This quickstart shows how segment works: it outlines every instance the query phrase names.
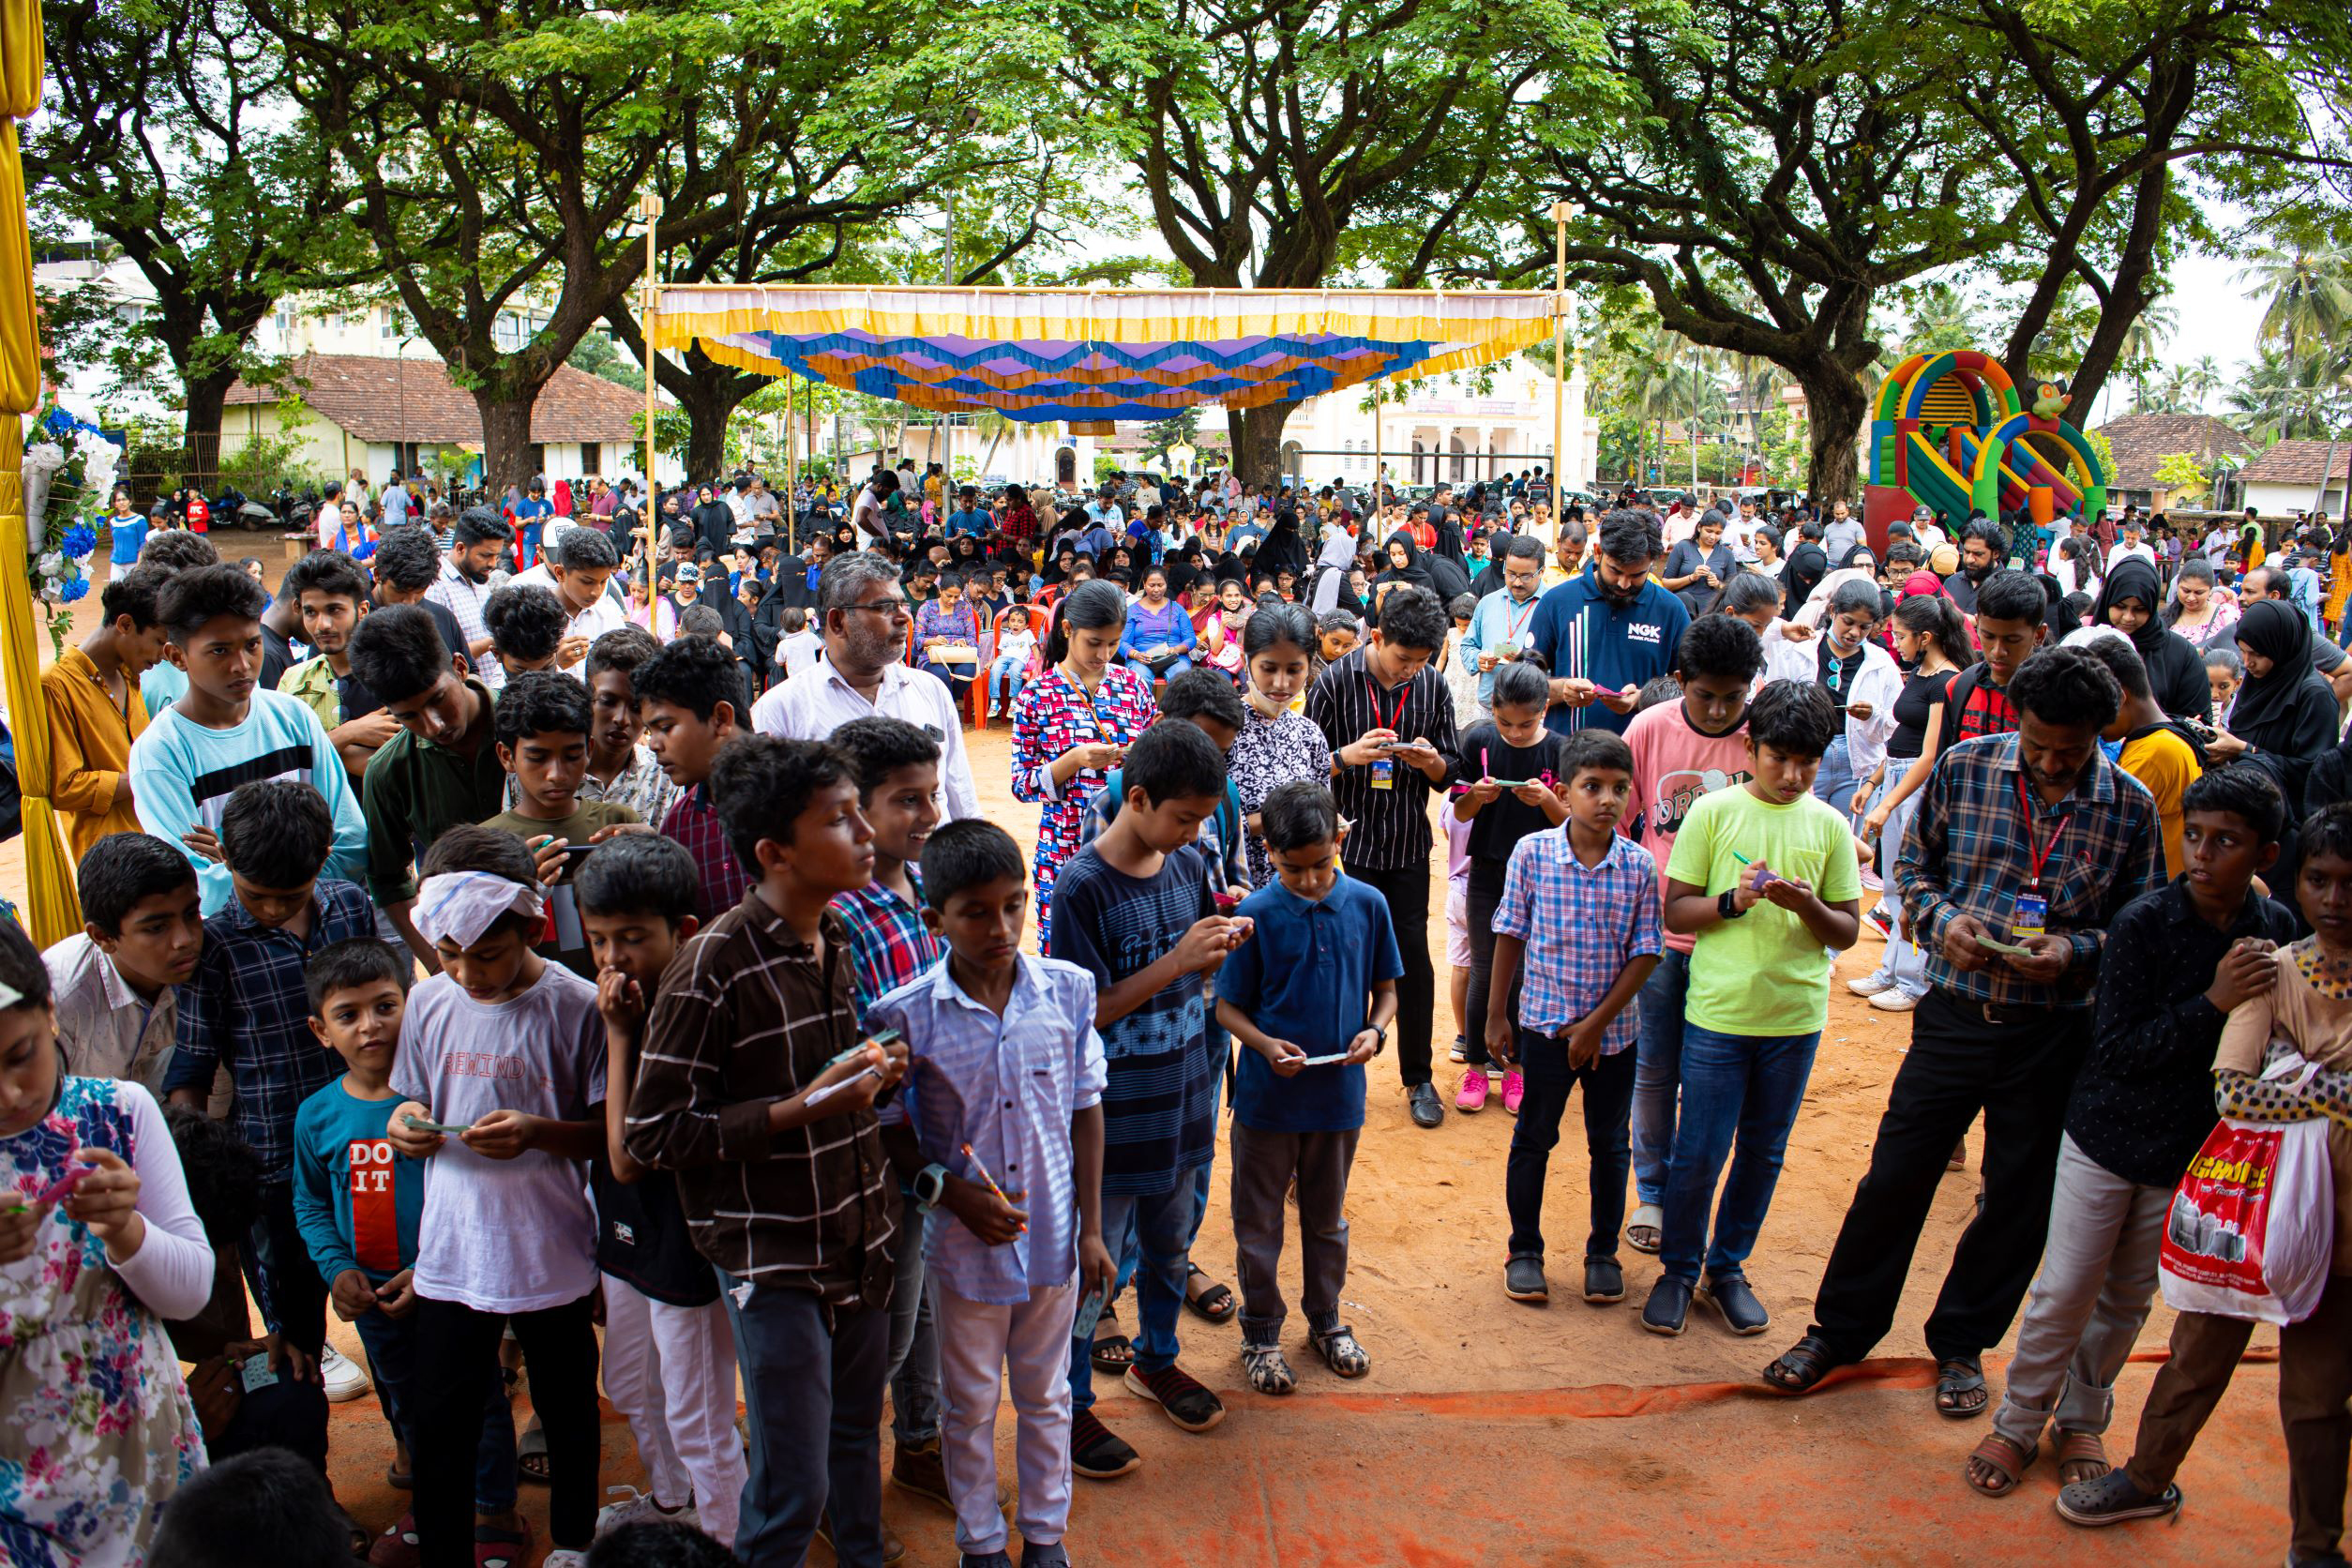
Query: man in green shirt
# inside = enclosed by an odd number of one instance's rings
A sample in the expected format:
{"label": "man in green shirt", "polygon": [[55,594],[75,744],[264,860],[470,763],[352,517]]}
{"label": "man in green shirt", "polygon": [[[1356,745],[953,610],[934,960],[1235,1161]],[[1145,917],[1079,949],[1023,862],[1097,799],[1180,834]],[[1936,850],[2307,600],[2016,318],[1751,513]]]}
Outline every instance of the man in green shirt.
{"label": "man in green shirt", "polygon": [[400,731],[376,752],[364,776],[361,793],[368,836],[368,891],[430,973],[440,971],[432,944],[416,930],[411,912],[418,889],[411,868],[426,849],[450,825],[481,823],[501,810],[505,775],[492,742],[495,706],[491,692],[467,671],[464,656],[449,654],[430,616],[415,605],[394,605],[372,611],[352,635],[349,656],[354,673],[382,702]]}

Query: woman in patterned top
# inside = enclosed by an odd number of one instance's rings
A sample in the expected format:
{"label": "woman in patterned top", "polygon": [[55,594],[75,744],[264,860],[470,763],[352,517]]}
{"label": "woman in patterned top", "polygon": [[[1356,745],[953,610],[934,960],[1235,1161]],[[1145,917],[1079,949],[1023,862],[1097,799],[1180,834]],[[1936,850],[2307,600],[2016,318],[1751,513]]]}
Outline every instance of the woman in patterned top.
{"label": "woman in patterned top", "polygon": [[[978,671],[979,622],[973,608],[964,600],[969,578],[952,565],[940,578],[936,598],[922,605],[915,618],[914,647],[921,669],[947,684],[960,711]],[[938,656],[947,647],[971,651],[966,656],[952,662]]]}
{"label": "woman in patterned top", "polygon": [[1087,808],[1105,785],[1107,773],[1119,765],[1127,744],[1157,718],[1150,681],[1114,663],[1127,615],[1124,591],[1110,581],[1087,581],[1073,589],[1060,605],[1045,649],[1046,673],[1022,687],[1015,702],[1012,787],[1017,799],[1042,803],[1034,867],[1040,951],[1049,953],[1051,888],[1061,867],[1078,851]]}
{"label": "woman in patterned top", "polygon": [[1332,770],[1329,746],[1319,727],[1291,706],[1308,686],[1311,656],[1316,638],[1316,622],[1302,606],[1279,604],[1254,611],[1240,637],[1245,661],[1247,720],[1229,753],[1229,775],[1238,792],[1244,815],[1251,886],[1265,887],[1274,880],[1258,818],[1264,800],[1280,784],[1304,779],[1320,783]]}

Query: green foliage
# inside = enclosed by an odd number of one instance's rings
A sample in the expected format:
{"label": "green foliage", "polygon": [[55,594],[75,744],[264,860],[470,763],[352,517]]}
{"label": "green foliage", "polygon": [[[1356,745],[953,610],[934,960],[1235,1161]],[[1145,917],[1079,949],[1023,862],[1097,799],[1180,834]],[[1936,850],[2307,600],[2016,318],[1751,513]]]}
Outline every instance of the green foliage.
{"label": "green foliage", "polygon": [[2172,500],[2174,505],[2194,505],[2202,500],[2211,486],[2211,478],[2193,454],[2174,453],[2160,457],[2154,475],[2155,486],[2172,492]]}
{"label": "green foliage", "polygon": [[219,462],[219,478],[249,495],[264,495],[281,482],[291,483],[309,477],[291,461],[306,443],[300,433],[291,432],[275,436],[249,433],[233,451],[224,438]]}
{"label": "green foliage", "polygon": [[571,367],[600,377],[633,391],[642,392],[645,386],[642,369],[624,359],[609,336],[592,331],[584,335],[565,361]]}
{"label": "green foliage", "polygon": [[1172,418],[1148,425],[1143,433],[1143,452],[1147,458],[1163,464],[1167,462],[1169,449],[1179,445],[1197,445],[1201,415],[1198,408],[1187,408]]}

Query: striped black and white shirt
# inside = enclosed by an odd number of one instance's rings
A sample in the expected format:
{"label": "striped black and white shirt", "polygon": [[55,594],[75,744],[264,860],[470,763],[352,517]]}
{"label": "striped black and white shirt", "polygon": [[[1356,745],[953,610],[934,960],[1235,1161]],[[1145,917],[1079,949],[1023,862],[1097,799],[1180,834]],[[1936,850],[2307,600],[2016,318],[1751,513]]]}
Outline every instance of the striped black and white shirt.
{"label": "striped black and white shirt", "polygon": [[[1309,690],[1305,712],[1331,746],[1334,772],[1331,784],[1340,813],[1354,824],[1342,851],[1343,865],[1354,869],[1391,870],[1426,864],[1434,837],[1427,808],[1431,795],[1446,787],[1461,771],[1452,700],[1434,659],[1404,686],[1387,686],[1374,677],[1367,667],[1368,647],[1359,647],[1329,666]],[[1350,766],[1339,761],[1338,752],[1375,728],[1391,729],[1405,740],[1426,740],[1445,762],[1445,774],[1435,782],[1401,759],[1394,760],[1391,789],[1374,789],[1375,765]]]}

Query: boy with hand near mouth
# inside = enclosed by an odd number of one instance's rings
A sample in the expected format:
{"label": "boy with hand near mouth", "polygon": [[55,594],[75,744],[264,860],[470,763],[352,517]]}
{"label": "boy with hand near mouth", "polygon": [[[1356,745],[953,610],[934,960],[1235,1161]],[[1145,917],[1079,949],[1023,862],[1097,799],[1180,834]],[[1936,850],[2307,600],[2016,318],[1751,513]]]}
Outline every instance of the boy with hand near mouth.
{"label": "boy with hand near mouth", "polygon": [[[415,1378],[418,1370],[414,1278],[425,1175],[420,1161],[396,1152],[385,1134],[385,1117],[400,1096],[389,1087],[410,979],[406,956],[371,938],[337,942],[315,955],[306,970],[309,1029],[320,1046],[340,1057],[346,1072],[303,1102],[294,1123],[294,1217],[339,1319],[354,1323],[382,1394],[395,1439],[394,1470],[413,1470]],[[516,1440],[510,1406],[501,1386],[485,1404],[475,1459],[476,1526],[525,1540],[528,1530],[517,1513]],[[415,1515],[406,1514],[386,1530],[380,1556],[413,1561],[416,1539]]]}
{"label": "boy with hand near mouth", "polygon": [[[1572,1089],[1581,1085],[1588,1148],[1592,1151],[1591,1228],[1584,1254],[1583,1298],[1595,1305],[1621,1301],[1625,1290],[1617,1250],[1631,1158],[1628,1132],[1635,1080],[1637,1017],[1628,1012],[1656,966],[1663,946],[1657,869],[1648,849],[1617,832],[1631,799],[1635,755],[1623,737],[1599,729],[1577,731],[1561,742],[1558,765],[1568,819],[1557,826],[1523,837],[1512,848],[1493,920],[1496,946],[1485,1025],[1488,1051],[1501,1061],[1521,1063],[1526,1088],[1505,1172],[1512,1229],[1504,1288],[1513,1300],[1538,1303],[1547,1300],[1540,1217],[1548,1162]],[[1519,987],[1516,1018],[1511,1010],[1515,984]]]}
{"label": "boy with hand near mouth", "polygon": [[[1810,793],[1840,716],[1818,684],[1787,680],[1767,683],[1749,704],[1746,741],[1752,776],[1744,785],[1706,795],[1689,811],[1667,865],[1665,921],[1668,929],[1695,933],[1681,1060],[1681,1111],[1668,1167],[1660,1257],[1665,1271],[1643,1310],[1643,1327],[1663,1334],[1681,1334],[1705,1264],[1706,1293],[1735,1334],[1761,1334],[1770,1319],[1745,1280],[1744,1262],[1762,1227],[1826,1018],[1832,950],[1845,950],[1858,939],[1861,883],[1855,842],[1845,816]],[[1710,1234],[1709,1207],[1736,1134],[1737,1149]]]}
{"label": "boy with hand near mouth", "polygon": [[[592,984],[531,951],[546,914],[528,852],[513,834],[482,826],[453,826],[425,852],[415,920],[443,966],[409,998],[407,1040],[388,1080],[401,1099],[384,1127],[393,1150],[428,1164],[412,1289],[416,1298],[415,1510],[423,1568],[466,1568],[479,1537],[468,1517],[481,1411],[500,1389],[498,1348],[510,1322],[532,1371],[535,1407],[546,1431],[550,1485],[550,1568],[582,1568],[596,1524],[599,1454],[593,1308],[596,1222],[587,1199],[587,1165],[603,1148],[603,1126],[593,1111],[605,1078],[605,1033]],[[527,1540],[499,1536],[520,1558]],[[417,1123],[460,1126],[452,1136]]]}
{"label": "boy with hand near mouth", "polygon": [[[922,1231],[901,1244],[923,1253],[938,1321],[944,1402],[944,1484],[957,1516],[957,1538],[966,1568],[1010,1568],[993,1437],[1001,1378],[1008,1372],[1016,1410],[1023,1568],[1066,1563],[1073,1419],[1067,1380],[1074,1319],[1081,1293],[1107,1300],[1117,1271],[1104,1242],[1100,1199],[1106,1067],[1093,978],[1073,962],[1021,955],[1018,945],[1028,903],[1027,865],[1012,837],[986,820],[960,820],[938,831],[924,851],[925,922],[948,945],[947,960],[891,991],[873,1007],[870,1023],[902,1032],[915,1071],[899,1104],[885,1113],[884,1143],[915,1194],[908,1221]],[[1023,1092],[1005,1104],[996,1086],[1017,1083]]]}

